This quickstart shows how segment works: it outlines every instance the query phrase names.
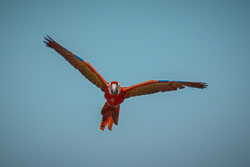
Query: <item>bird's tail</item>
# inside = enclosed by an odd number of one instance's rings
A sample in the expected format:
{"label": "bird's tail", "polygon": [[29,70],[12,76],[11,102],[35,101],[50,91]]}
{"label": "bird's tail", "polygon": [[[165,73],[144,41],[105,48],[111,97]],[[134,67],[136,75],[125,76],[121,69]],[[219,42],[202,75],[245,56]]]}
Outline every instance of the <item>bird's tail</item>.
{"label": "bird's tail", "polygon": [[119,105],[114,107],[108,105],[107,102],[106,102],[102,109],[101,114],[103,115],[100,127],[101,131],[102,129],[103,131],[108,123],[108,128],[111,132],[113,124],[113,123],[118,124],[119,114],[120,107]]}

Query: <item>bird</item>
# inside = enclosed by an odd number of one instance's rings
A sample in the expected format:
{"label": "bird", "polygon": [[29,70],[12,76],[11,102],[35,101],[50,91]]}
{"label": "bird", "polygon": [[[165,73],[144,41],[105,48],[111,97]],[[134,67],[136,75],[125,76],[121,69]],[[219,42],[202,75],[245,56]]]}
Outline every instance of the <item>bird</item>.
{"label": "bird", "polygon": [[102,118],[100,126],[100,130],[104,130],[107,125],[109,130],[112,131],[113,124],[118,125],[119,114],[120,110],[120,106],[123,101],[128,98],[138,96],[150,94],[161,92],[172,91],[186,87],[198,88],[203,89],[207,87],[207,83],[201,82],[188,82],[184,81],[162,80],[151,80],[137,84],[127,87],[121,87],[119,81],[114,81],[108,82],[96,71],[92,65],[80,57],[66,49],[56,42],[48,35],[44,37],[44,43],[49,47],[53,49],[57,52],[63,57],[84,76],[91,82],[103,91],[106,101],[101,111]]}

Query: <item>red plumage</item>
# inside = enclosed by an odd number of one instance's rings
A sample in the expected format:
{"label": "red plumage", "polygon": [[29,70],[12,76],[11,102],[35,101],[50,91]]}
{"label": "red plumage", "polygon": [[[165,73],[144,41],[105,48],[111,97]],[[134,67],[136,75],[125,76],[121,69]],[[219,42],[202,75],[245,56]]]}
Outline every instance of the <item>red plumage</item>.
{"label": "red plumage", "polygon": [[202,89],[207,87],[207,83],[197,82],[170,81],[166,80],[154,80],[148,81],[141,83],[128,87],[120,87],[119,82],[115,81],[108,83],[90,64],[66,49],[64,48],[47,35],[44,41],[48,47],[56,50],[60,54],[73,66],[81,72],[85,77],[99,88],[105,93],[104,96],[107,101],[104,105],[101,112],[102,118],[100,129],[103,130],[105,129],[106,125],[108,125],[109,130],[112,130],[113,123],[118,124],[120,105],[124,100],[124,99],[136,96],[151,94],[159,92],[171,91],[184,88],[185,86],[189,87],[200,88]]}

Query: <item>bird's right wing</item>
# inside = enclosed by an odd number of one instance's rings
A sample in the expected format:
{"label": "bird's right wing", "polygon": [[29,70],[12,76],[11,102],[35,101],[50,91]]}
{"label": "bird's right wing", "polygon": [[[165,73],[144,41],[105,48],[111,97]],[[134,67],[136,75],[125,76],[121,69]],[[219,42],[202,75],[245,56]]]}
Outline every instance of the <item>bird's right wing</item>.
{"label": "bird's right wing", "polygon": [[77,69],[90,81],[98,87],[104,92],[105,92],[108,86],[108,84],[102,76],[87,62],[82,59],[76,55],[72,53],[60,45],[51,38],[48,35],[46,38],[45,36],[45,41],[46,45],[51,48],[54,49],[60,54],[73,66]]}

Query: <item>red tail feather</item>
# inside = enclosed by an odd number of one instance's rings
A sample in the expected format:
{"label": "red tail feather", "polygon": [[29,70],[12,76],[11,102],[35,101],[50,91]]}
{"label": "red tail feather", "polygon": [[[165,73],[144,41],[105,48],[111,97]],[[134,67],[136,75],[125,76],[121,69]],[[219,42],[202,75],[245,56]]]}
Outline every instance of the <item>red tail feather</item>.
{"label": "red tail feather", "polygon": [[108,127],[111,132],[113,124],[114,122],[117,126],[119,117],[119,112],[120,106],[112,107],[107,104],[106,102],[105,105],[103,107],[101,112],[103,116],[102,119],[100,129],[103,131],[108,123]]}

